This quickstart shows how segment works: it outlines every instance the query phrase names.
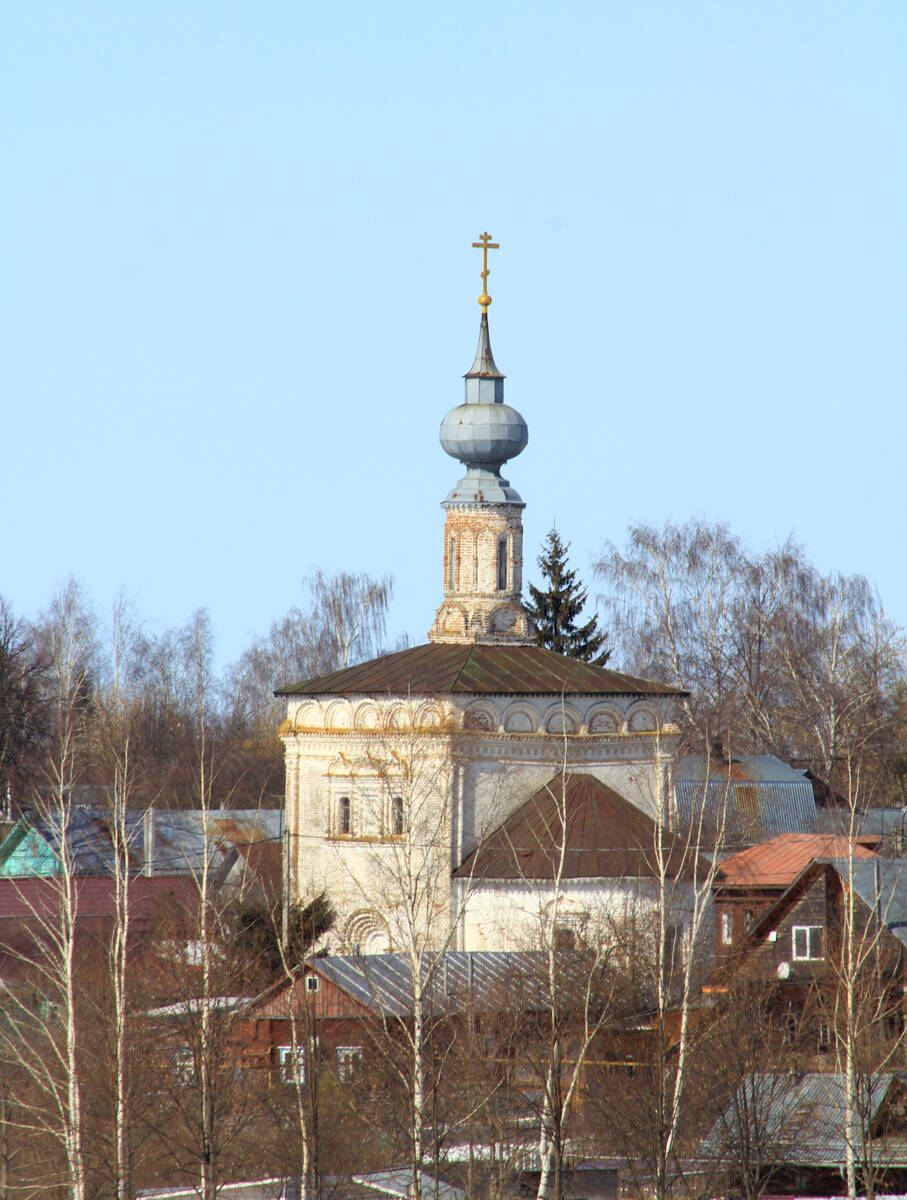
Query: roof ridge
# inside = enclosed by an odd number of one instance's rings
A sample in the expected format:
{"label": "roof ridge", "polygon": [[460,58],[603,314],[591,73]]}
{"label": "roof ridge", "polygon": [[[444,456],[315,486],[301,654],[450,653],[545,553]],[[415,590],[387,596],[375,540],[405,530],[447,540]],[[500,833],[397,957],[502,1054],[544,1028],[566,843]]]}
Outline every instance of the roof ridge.
{"label": "roof ridge", "polygon": [[452,681],[450,689],[452,693],[456,688],[464,671],[468,665],[475,647],[475,643],[466,646],[467,652],[462,660],[460,665],[456,672],[454,679]]}

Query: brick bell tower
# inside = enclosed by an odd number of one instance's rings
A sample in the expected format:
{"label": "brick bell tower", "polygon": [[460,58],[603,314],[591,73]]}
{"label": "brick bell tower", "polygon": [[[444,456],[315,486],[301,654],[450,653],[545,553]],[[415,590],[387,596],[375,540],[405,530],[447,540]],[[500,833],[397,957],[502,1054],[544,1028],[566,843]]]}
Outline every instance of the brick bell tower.
{"label": "brick bell tower", "polygon": [[497,368],[491,351],[487,310],[492,301],[487,291],[487,250],[499,248],[485,232],[474,246],[483,250],[481,314],[478,346],[474,363],[465,377],[465,401],[446,414],[440,427],[440,441],[445,451],[468,468],[441,505],[446,512],[443,559],[444,598],[428,636],[433,643],[535,645],[535,629],[522,604],[522,498],[499,473],[504,463],[520,454],[528,443],[528,427],[520,414],[503,402],[504,376]]}

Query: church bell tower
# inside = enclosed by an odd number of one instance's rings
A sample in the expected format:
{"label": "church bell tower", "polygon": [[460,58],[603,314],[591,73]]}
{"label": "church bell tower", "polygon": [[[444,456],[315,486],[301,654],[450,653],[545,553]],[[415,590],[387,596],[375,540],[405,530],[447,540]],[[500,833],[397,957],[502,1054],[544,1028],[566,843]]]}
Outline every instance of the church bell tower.
{"label": "church bell tower", "polygon": [[522,452],[528,443],[528,428],[521,414],[503,402],[504,376],[497,368],[491,350],[488,317],[488,250],[499,248],[485,232],[473,246],[483,251],[482,293],[478,301],[482,311],[476,359],[465,377],[465,401],[448,412],[441,423],[440,440],[445,451],[466,466],[466,472],[444,500],[445,520],[443,562],[444,598],[428,636],[433,643],[535,645],[534,626],[522,606],[522,498],[501,474],[502,465]]}

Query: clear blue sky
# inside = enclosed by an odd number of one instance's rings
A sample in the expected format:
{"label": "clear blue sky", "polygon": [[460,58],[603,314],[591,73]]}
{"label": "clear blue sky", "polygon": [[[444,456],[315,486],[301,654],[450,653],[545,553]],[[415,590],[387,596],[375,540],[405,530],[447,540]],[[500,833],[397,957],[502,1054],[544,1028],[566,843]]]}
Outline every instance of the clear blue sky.
{"label": "clear blue sky", "polygon": [[0,56],[2,99],[2,509],[0,589],[19,614],[33,615],[68,574],[78,576],[102,611],[123,586],[154,629],[183,622],[197,606],[209,608],[224,663],[299,599],[301,577],[314,566],[394,573],[397,593],[390,629],[423,640],[441,596],[442,499],[460,473],[436,440],[442,415],[459,400],[476,341],[479,256],[469,245],[486,228],[501,242],[490,280],[493,347],[512,403],[528,420],[531,445],[506,473],[524,498],[529,567],[554,516],[584,573],[606,538],[621,543],[630,521],[721,517],[758,550],[794,534],[821,568],[866,573],[896,620],[907,621],[905,534],[905,328],[907,324],[907,5],[901,0],[682,0],[575,3],[361,3],[33,0],[6,8]]}

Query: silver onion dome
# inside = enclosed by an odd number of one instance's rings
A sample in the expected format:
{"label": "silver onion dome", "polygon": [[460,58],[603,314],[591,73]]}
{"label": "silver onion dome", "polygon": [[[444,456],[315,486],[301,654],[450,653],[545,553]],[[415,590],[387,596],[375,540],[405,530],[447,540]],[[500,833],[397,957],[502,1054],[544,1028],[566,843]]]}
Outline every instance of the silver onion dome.
{"label": "silver onion dome", "polygon": [[487,313],[482,312],[478,348],[473,366],[465,377],[465,402],[447,412],[440,425],[440,440],[445,451],[468,467],[467,473],[447,497],[448,502],[481,502],[522,503],[518,494],[500,474],[502,464],[517,456],[528,445],[528,428],[522,415],[503,402],[504,375],[497,369],[491,352]]}

